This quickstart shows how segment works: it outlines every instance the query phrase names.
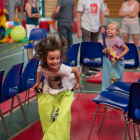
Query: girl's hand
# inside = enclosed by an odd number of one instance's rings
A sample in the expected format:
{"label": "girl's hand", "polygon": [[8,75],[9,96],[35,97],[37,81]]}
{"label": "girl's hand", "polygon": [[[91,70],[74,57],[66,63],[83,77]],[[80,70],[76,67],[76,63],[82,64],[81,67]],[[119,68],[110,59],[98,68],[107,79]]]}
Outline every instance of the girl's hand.
{"label": "girl's hand", "polygon": [[31,88],[35,89],[37,87],[38,88],[39,87],[39,83],[37,83]]}
{"label": "girl's hand", "polygon": [[106,53],[107,53],[107,48],[104,48],[106,49],[102,49],[104,50],[101,52]]}
{"label": "girl's hand", "polygon": [[73,88],[73,90],[77,90],[79,88],[80,84],[81,83],[76,83]]}
{"label": "girl's hand", "polygon": [[117,62],[120,58],[120,56],[119,56],[114,57],[117,59]]}

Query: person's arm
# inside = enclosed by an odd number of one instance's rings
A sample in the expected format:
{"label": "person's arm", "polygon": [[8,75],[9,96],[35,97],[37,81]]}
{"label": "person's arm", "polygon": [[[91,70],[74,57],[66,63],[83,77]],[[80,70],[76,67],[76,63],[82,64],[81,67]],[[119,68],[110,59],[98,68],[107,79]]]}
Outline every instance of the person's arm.
{"label": "person's arm", "polygon": [[80,35],[84,35],[82,33],[81,27],[80,29],[81,19],[82,12],[77,11],[77,21],[76,19],[77,25],[77,36],[80,40]]}
{"label": "person's arm", "polygon": [[42,74],[43,73],[37,72],[37,75],[36,84],[32,87],[35,88],[39,86]]}
{"label": "person's arm", "polygon": [[73,22],[76,16],[76,9],[77,8],[73,7],[72,16],[72,22]]}
{"label": "person's arm", "polygon": [[129,12],[123,12],[124,8],[126,3],[124,2],[122,5],[120,10],[119,11],[119,16],[125,17],[127,15],[131,13]]}
{"label": "person's arm", "polygon": [[124,50],[122,54],[118,56],[116,56],[117,60],[118,60],[128,53],[129,49],[124,43],[123,45],[120,46],[124,49]]}
{"label": "person's arm", "polygon": [[104,33],[105,32],[105,28],[104,25],[105,27],[104,18],[104,12],[102,11],[100,11],[100,19],[102,27],[101,25],[101,31],[99,32]]}
{"label": "person's arm", "polygon": [[110,15],[110,12],[107,6],[105,8],[104,16],[106,16]]}
{"label": "person's arm", "polygon": [[52,16],[51,16],[54,21],[56,15],[58,14],[61,7],[60,6],[56,6],[56,8],[53,12]]}
{"label": "person's arm", "polygon": [[40,18],[41,17],[40,13],[31,13],[31,5],[27,2],[25,6],[25,10],[26,10],[29,18]]}
{"label": "person's arm", "polygon": [[135,5],[134,11],[125,16],[126,18],[130,18],[134,17],[138,14],[139,10],[139,5],[138,1]]}
{"label": "person's arm", "polygon": [[81,83],[80,78],[80,76],[77,68],[75,67],[70,67],[72,68],[72,72],[70,73],[74,73],[77,83],[74,85],[73,90],[74,90],[78,89]]}

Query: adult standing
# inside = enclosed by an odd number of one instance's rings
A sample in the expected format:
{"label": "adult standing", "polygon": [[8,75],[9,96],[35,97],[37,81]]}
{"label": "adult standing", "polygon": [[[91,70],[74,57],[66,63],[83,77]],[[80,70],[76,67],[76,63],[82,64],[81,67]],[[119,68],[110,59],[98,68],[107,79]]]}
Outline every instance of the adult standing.
{"label": "adult standing", "polygon": [[[38,4],[33,1],[35,0],[28,0],[28,1],[25,6],[26,14],[26,25],[27,37],[29,38],[31,30],[35,28],[39,28],[38,19],[39,18],[41,17],[39,10]],[[28,59],[31,60],[29,59],[33,58],[33,49],[28,49]]]}
{"label": "adult standing", "polygon": [[62,37],[67,40],[68,45],[67,43],[68,48],[67,50],[71,47],[73,43],[72,34],[72,30],[73,22],[75,18],[76,14],[76,10],[74,0],[58,0],[57,3],[57,5],[51,17],[52,17],[53,20],[57,19],[56,20],[58,21],[57,28],[58,26],[58,31],[59,37],[62,41]]}
{"label": "adult standing", "polygon": [[[106,31],[102,34],[103,44],[105,48],[107,47],[105,41],[106,36],[107,38],[107,22],[106,15],[107,17],[110,13],[109,9],[108,8],[106,3],[104,1],[106,0],[103,0],[104,8],[105,6],[104,16],[105,30]],[[102,26],[100,21],[100,26],[99,30],[100,28],[99,32],[101,30],[101,26]]]}
{"label": "adult standing", "polygon": [[[124,43],[129,43],[129,37],[131,33],[134,42],[137,47],[139,47],[140,46],[139,41],[139,24],[138,17],[139,7],[139,3],[137,1],[133,0],[128,0],[123,3],[119,12],[119,15],[123,17],[122,25],[123,37]],[[139,55],[140,57],[140,52]]]}
{"label": "adult standing", "polygon": [[[102,24],[101,31],[99,32],[103,33],[105,32],[104,23],[104,10],[103,0],[80,0],[78,1],[77,12],[77,36],[79,39],[82,34],[82,41],[87,42],[96,42],[98,41],[99,29],[99,24],[101,20],[101,26]],[[91,76],[91,75],[88,68],[85,68],[85,72],[86,76]]]}

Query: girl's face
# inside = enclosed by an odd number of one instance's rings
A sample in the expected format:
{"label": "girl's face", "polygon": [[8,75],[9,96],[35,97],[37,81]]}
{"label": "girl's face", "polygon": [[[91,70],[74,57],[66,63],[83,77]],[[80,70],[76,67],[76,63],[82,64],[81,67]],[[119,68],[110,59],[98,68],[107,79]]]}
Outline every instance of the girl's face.
{"label": "girl's face", "polygon": [[50,52],[52,51],[48,52],[47,58],[46,56],[46,60],[48,67],[48,69],[51,71],[58,71],[60,66],[60,50],[56,50],[52,52]]}
{"label": "girl's face", "polygon": [[114,24],[109,24],[107,28],[107,33],[109,37],[113,37],[117,35],[118,33],[118,31],[116,29]]}

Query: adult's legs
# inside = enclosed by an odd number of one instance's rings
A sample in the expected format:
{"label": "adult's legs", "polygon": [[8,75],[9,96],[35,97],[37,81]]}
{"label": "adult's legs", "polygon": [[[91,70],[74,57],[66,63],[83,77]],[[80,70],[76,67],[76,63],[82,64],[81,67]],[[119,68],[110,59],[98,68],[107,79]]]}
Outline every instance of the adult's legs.
{"label": "adult's legs", "polygon": [[123,37],[124,43],[129,43],[129,38],[130,34],[128,33],[123,33]]}
{"label": "adult's legs", "polygon": [[[132,37],[135,45],[138,47],[140,46],[139,39],[139,34],[133,34]],[[138,50],[139,58],[140,61],[140,50]]]}
{"label": "adult's legs", "polygon": [[99,32],[94,32],[96,33],[91,33],[91,41],[94,42],[98,42],[98,40]]}
{"label": "adult's legs", "polygon": [[[62,37],[67,40],[68,43],[67,29],[64,25],[58,23],[57,27],[58,25],[58,31],[59,37],[62,41]],[[68,45],[68,44],[67,43],[67,45]]]}
{"label": "adult's legs", "polygon": [[72,27],[70,27],[72,26],[68,27],[68,33],[67,31],[68,41],[68,51],[69,49],[73,44],[72,31]]}

